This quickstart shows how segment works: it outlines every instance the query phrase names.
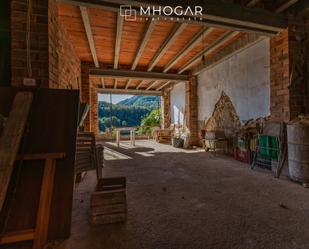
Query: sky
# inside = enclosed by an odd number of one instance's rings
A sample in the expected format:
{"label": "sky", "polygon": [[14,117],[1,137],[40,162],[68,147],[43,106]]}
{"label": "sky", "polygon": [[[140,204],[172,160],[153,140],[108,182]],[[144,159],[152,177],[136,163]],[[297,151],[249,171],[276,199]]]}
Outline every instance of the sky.
{"label": "sky", "polygon": [[[134,95],[125,95],[113,94],[112,97],[112,103],[115,104],[116,104],[125,99],[132,97]],[[109,103],[110,101],[110,94],[99,94],[98,96],[98,100],[101,101],[105,101]]]}

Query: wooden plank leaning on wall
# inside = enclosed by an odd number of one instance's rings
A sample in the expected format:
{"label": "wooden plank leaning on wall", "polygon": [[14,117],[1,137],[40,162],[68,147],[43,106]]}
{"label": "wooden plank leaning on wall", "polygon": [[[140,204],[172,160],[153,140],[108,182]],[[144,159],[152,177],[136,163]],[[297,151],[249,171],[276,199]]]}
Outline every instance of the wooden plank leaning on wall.
{"label": "wooden plank leaning on wall", "polygon": [[0,133],[0,211],[1,211],[6,195],[7,190],[8,186],[13,170],[14,163],[19,149],[22,138],[26,125],[29,112],[31,107],[33,96],[32,92],[20,92],[16,94],[16,95],[8,118],[3,129],[2,133]]}

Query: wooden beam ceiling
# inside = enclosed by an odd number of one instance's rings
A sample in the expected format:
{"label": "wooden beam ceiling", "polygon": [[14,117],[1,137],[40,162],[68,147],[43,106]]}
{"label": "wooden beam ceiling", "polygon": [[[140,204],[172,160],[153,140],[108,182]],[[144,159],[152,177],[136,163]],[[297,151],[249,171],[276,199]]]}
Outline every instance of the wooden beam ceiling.
{"label": "wooden beam ceiling", "polygon": [[[207,24],[211,26],[241,31],[248,31],[271,35],[276,34],[287,27],[287,19],[281,15],[260,9],[250,8],[230,3],[216,1],[198,2],[198,5],[203,7],[204,12],[201,19],[196,17],[196,20],[192,20],[193,15],[184,16],[186,20],[180,20],[183,22],[194,22]],[[149,3],[129,0],[103,0],[99,1],[95,0],[57,0],[59,1],[79,6],[86,6],[94,8],[98,8],[112,10],[118,12],[121,5],[131,5],[131,7],[139,10],[140,6],[148,7]],[[182,6],[186,9],[189,5],[193,10],[196,3],[193,1],[189,1],[184,6],[184,2],[180,0],[176,0],[168,4],[172,6]],[[163,7],[162,1],[157,0],[152,2],[152,5]],[[169,16],[176,18],[179,16],[173,15]],[[190,16],[191,20],[188,20]]]}
{"label": "wooden beam ceiling", "polygon": [[[278,13],[282,12],[297,2],[299,1],[297,0],[289,0],[276,10],[277,14]],[[196,75],[200,74],[203,71],[208,67],[210,66],[210,63],[209,62],[205,64],[207,65],[201,65],[194,69],[193,74]],[[244,42],[243,46],[238,46],[238,49],[239,50],[246,46],[250,43],[254,42],[255,39],[259,39],[257,35],[255,34],[254,34],[250,36],[248,34],[245,36],[250,37],[254,40],[250,42],[250,38],[248,38],[248,42]],[[183,67],[179,70],[179,74],[183,72],[193,64],[196,62],[193,62],[194,58],[192,60],[193,63],[190,65],[189,66],[189,62]],[[258,0],[252,0],[246,5],[252,7],[260,1]],[[217,42],[215,42],[216,47],[221,45],[220,38],[219,39]],[[198,56],[201,58],[209,52],[206,51],[205,54],[202,55],[200,54],[195,57],[199,57]],[[240,34],[240,32],[233,32],[234,35],[236,35]],[[213,61],[213,63],[215,63],[214,59],[213,59],[209,61]],[[242,42],[240,41],[238,41],[238,45]],[[236,47],[237,45],[237,41],[234,45]],[[221,54],[224,53],[224,49],[223,49]],[[229,54],[228,54],[224,57],[229,56]],[[252,38],[252,37],[256,37],[257,38]],[[259,37],[262,38],[263,40],[263,37]],[[221,36],[224,37],[224,36],[225,35]],[[225,38],[223,41],[224,42]],[[223,59],[225,58],[220,58]]]}
{"label": "wooden beam ceiling", "polygon": [[[134,6],[146,4],[141,2],[128,0],[57,0],[60,2],[64,2],[79,6],[80,11],[88,42],[92,57],[96,68],[92,68],[90,74],[101,77],[101,84],[103,89],[107,89],[104,83],[104,77],[109,77],[114,78],[114,85],[111,85],[112,89],[118,90],[117,88],[123,87],[123,90],[129,90],[129,87],[134,79],[142,80],[135,89],[142,91],[138,89],[146,82],[151,81],[144,91],[148,91],[156,86],[156,91],[159,91],[176,81],[183,81],[188,80],[188,75],[182,75],[182,73],[189,69],[205,56],[206,57],[216,52],[218,55],[207,59],[205,64],[197,66],[193,72],[194,76],[198,74],[214,63],[218,62],[233,53],[252,43],[252,41],[245,42],[237,40],[234,45],[231,44],[221,50],[222,47],[238,35],[243,31],[257,31],[258,33],[275,34],[284,27],[285,19],[281,16],[276,14],[272,14],[267,21],[261,20],[261,17],[266,18],[269,13],[254,9],[241,7],[234,4],[223,4],[216,1],[209,1],[207,11],[203,16],[203,20],[198,20],[194,22],[205,25],[205,23],[213,26],[212,28],[204,26],[189,40],[182,48],[175,53],[174,57],[169,59],[163,69],[163,73],[151,72],[158,63],[163,64],[160,60],[172,46],[175,42],[176,38],[182,33],[190,21],[178,22],[153,57],[149,57],[147,72],[135,71],[146,47],[150,40],[154,29],[158,21],[156,19],[147,21],[143,35],[140,30],[141,41],[137,48],[133,61],[132,65],[130,65],[131,70],[119,70],[119,63],[121,40],[124,22],[123,18],[119,14],[119,9],[120,3],[130,4]],[[117,23],[116,38],[114,56],[114,65],[110,65],[112,69],[103,69],[99,68],[99,62],[89,19],[87,8],[88,7],[117,11]],[[167,74],[177,63],[191,52],[200,43],[215,30],[219,30],[214,27],[222,27],[239,30],[239,31],[226,32],[208,46],[200,51],[192,58],[188,58],[178,70],[177,74]],[[275,12],[279,13],[285,10],[297,2],[297,0],[289,0],[277,9]],[[250,0],[246,7],[254,7],[260,0]],[[125,85],[118,84],[117,79],[124,78],[129,79]],[[227,10],[218,8],[221,6],[233,6]],[[167,82],[158,87],[160,80],[166,80]],[[263,14],[260,18],[256,17],[258,12]],[[269,22],[274,19],[277,21],[270,25]],[[237,11],[233,14],[227,12],[233,12],[236,7]],[[225,24],[223,25],[218,25],[217,21]],[[241,10],[247,13],[236,12]],[[249,18],[250,13],[255,14]],[[237,17],[237,13],[242,15]],[[221,52],[217,52],[220,48]],[[112,60],[109,64],[113,64]],[[161,0],[154,0],[155,2]],[[177,2],[181,0],[174,0]]]}
{"label": "wooden beam ceiling", "polygon": [[89,17],[88,12],[86,7],[80,7],[81,16],[83,21],[84,26],[87,38],[90,50],[92,55],[93,61],[96,67],[99,67],[99,64],[97,56],[96,50],[92,33]]}
{"label": "wooden beam ceiling", "polygon": [[[163,72],[167,72],[170,69],[182,58],[199,43],[215,29],[213,28],[204,27],[200,32],[196,34],[188,44],[176,55],[174,59],[167,64],[163,71]],[[252,0],[246,5],[249,7],[253,7],[261,0]]]}

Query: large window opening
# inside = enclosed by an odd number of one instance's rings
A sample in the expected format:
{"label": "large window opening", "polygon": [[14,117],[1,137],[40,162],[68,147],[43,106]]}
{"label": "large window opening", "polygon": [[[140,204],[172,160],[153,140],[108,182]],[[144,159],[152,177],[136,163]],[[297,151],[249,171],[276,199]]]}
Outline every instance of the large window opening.
{"label": "large window opening", "polygon": [[137,129],[137,135],[151,135],[152,130],[156,127],[161,127],[161,98],[158,96],[148,96],[117,94],[99,94],[98,99],[99,100],[98,107],[98,115],[99,129],[100,133],[107,135],[114,135],[114,128],[133,127]]}

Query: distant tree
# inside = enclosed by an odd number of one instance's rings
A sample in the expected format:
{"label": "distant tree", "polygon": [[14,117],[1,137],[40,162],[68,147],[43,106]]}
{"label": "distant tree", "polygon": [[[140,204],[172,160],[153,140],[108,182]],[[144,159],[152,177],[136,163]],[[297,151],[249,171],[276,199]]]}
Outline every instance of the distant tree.
{"label": "distant tree", "polygon": [[161,109],[154,109],[156,110],[152,110],[150,114],[142,119],[141,124],[142,127],[140,128],[139,133],[141,134],[145,134],[150,135],[152,131],[152,129],[151,127],[157,126],[161,126],[161,118],[162,120],[161,113]]}

